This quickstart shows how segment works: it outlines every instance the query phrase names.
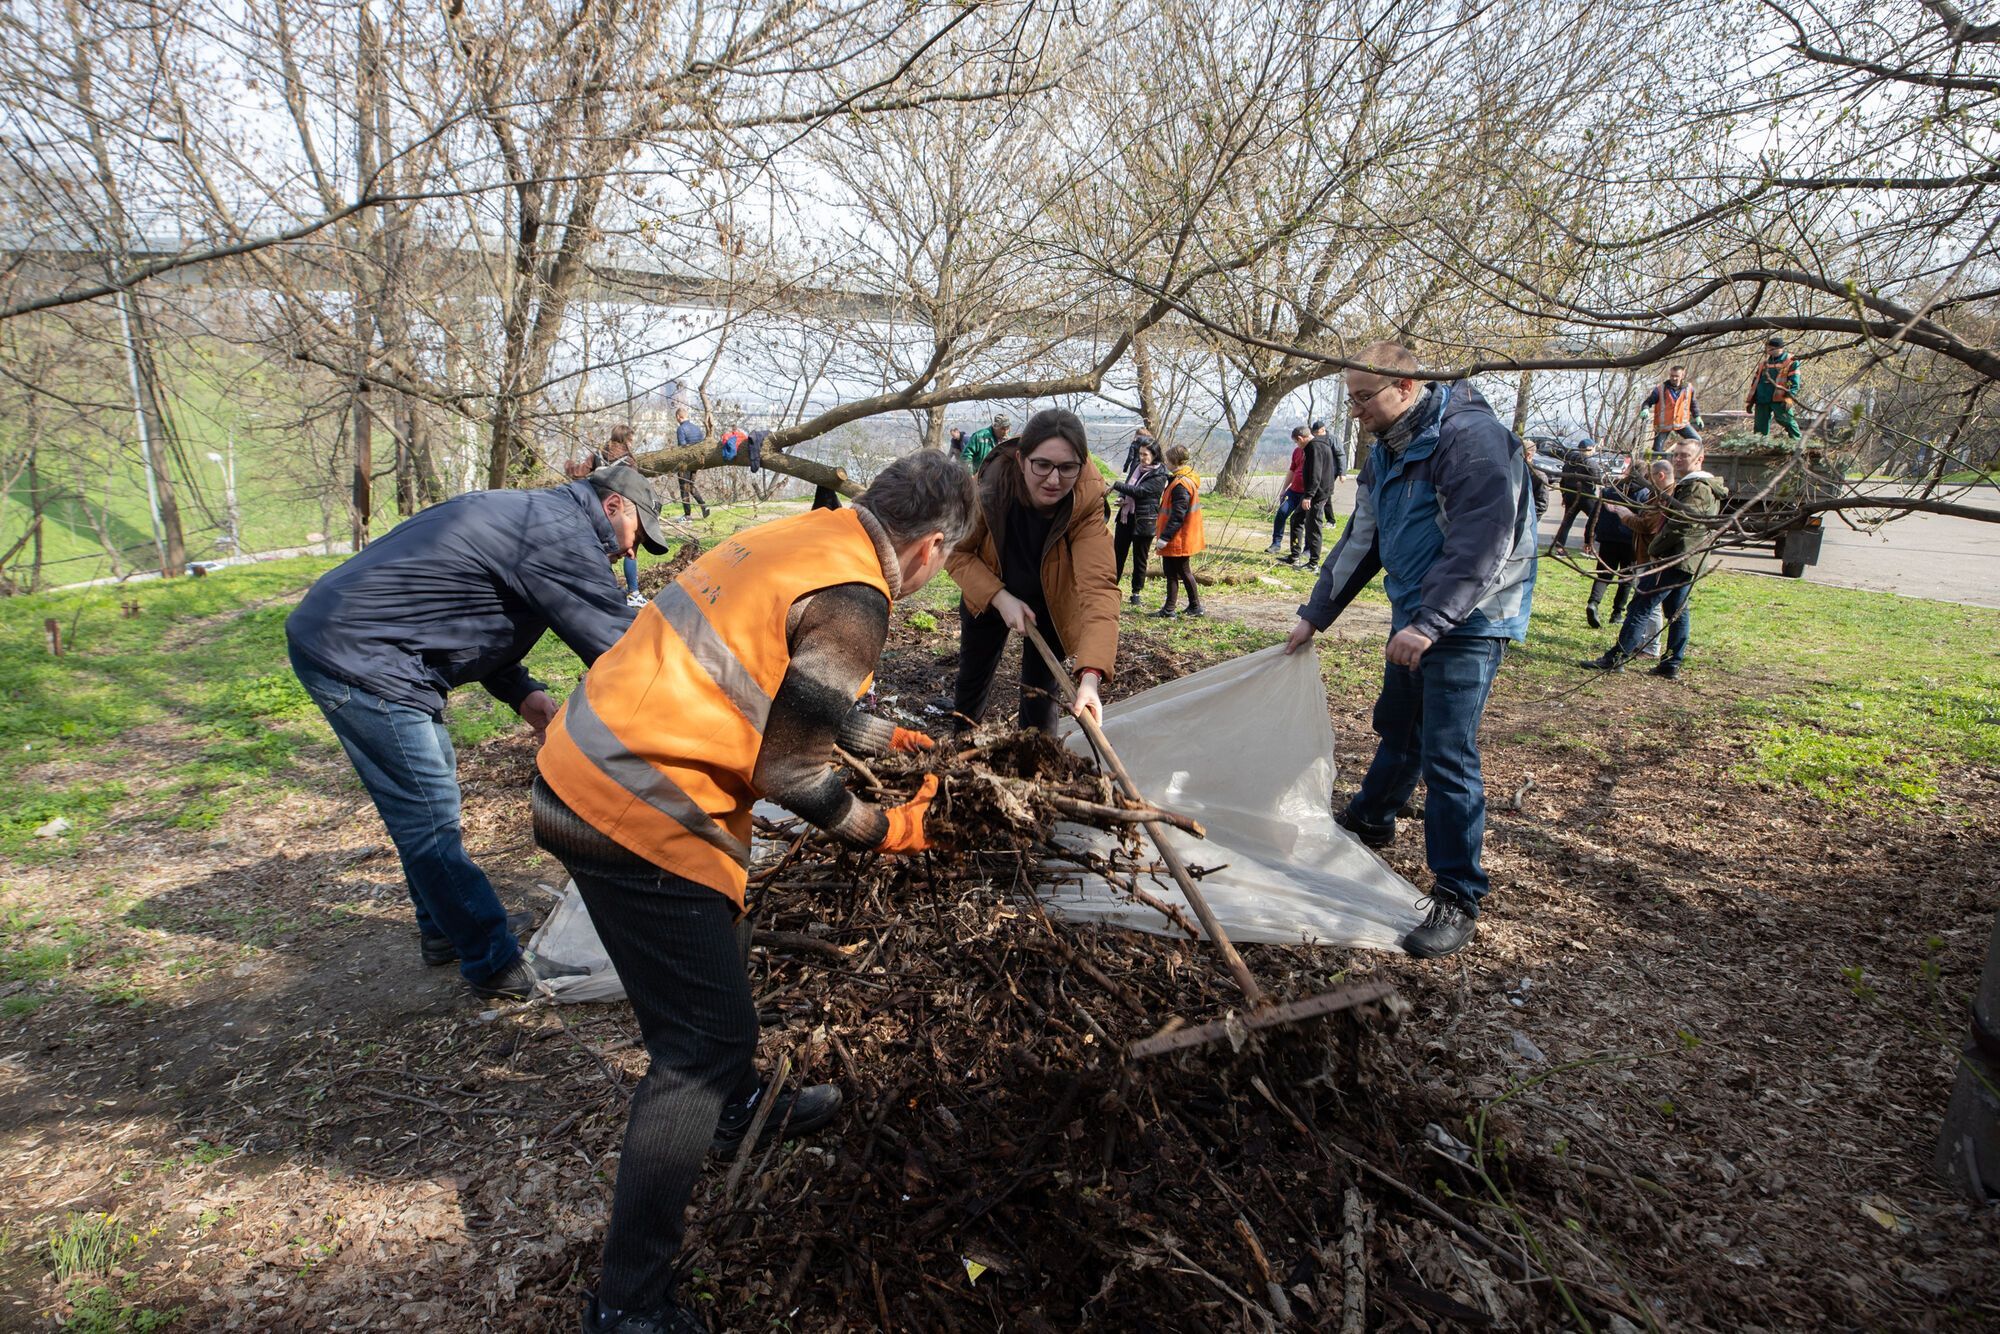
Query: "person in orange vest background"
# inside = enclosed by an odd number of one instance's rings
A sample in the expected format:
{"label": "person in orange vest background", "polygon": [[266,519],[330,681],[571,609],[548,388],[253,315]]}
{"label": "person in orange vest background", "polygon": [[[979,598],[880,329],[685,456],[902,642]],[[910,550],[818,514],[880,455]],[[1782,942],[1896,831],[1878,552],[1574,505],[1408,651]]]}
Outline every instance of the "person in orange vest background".
{"label": "person in orange vest background", "polygon": [[1753,373],[1753,381],[1745,403],[1745,411],[1754,412],[1753,429],[1756,434],[1768,436],[1773,420],[1791,439],[1800,439],[1801,431],[1791,406],[1801,384],[1796,358],[1786,350],[1782,336],[1774,335],[1767,340],[1766,348]]}
{"label": "person in orange vest background", "polygon": [[[1199,498],[1200,479],[1189,463],[1189,450],[1176,444],[1167,450],[1168,463],[1173,470],[1165,491],[1157,522],[1156,548],[1162,556],[1166,582],[1165,603],[1156,615],[1167,619],[1183,614],[1196,617],[1206,616],[1190,568],[1191,558],[1205,549],[1204,522]],[[1188,604],[1184,614],[1176,610],[1177,597],[1184,586]]]}
{"label": "person in orange vest background", "polygon": [[[951,705],[955,727],[963,730],[981,721],[1009,635],[1035,626],[1058,658],[1074,655],[1078,678],[1076,710],[1102,719],[1099,683],[1115,666],[1119,613],[1113,535],[1105,520],[1106,485],[1090,460],[1084,425],[1074,412],[1047,408],[1031,416],[1018,438],[1002,445],[979,469],[979,506],[970,530],[952,552],[947,568],[960,589],[960,654]],[[1053,678],[1038,652],[1023,645],[1018,724],[1053,734],[1058,714]]]}
{"label": "person in orange vest background", "polygon": [[1652,452],[1658,456],[1676,437],[1699,441],[1703,420],[1692,386],[1688,383],[1686,366],[1676,365],[1671,368],[1667,379],[1655,387],[1641,405],[1641,411],[1651,410],[1654,421]]}
{"label": "person in orange vest background", "polygon": [[[921,451],[890,463],[850,509],[818,509],[747,529],[711,548],[640,612],[630,631],[592,666],[548,731],[531,797],[535,837],[572,875],[637,1016],[651,1063],[631,1102],[597,1290],[588,1300],[584,1329],[630,1333],[707,1328],[675,1299],[675,1266],[687,1204],[706,1154],[740,1148],[765,1092],[754,1066],[759,1024],[745,965],[745,901],[753,803],[768,797],[852,847],[904,855],[928,848],[923,823],[938,780],[927,775],[911,802],[887,809],[852,796],[833,763],[836,746],[857,754],[931,749],[932,739],[859,710],[886,639],[891,605],[935,577],[974,511],[973,481],[961,462],[939,451]],[[841,1103],[838,1088],[823,1084],[776,1097],[763,1137],[799,1135],[830,1121]]]}

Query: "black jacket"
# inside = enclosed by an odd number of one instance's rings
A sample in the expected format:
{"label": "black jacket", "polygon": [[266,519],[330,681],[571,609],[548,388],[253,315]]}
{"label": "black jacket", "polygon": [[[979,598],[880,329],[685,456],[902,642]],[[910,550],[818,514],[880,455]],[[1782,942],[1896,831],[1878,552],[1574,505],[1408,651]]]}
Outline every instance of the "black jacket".
{"label": "black jacket", "polygon": [[1301,477],[1302,493],[1319,505],[1330,498],[1334,483],[1339,475],[1336,470],[1331,442],[1326,436],[1315,436],[1308,441],[1304,448]]}
{"label": "black jacket", "polygon": [[1600,479],[1594,459],[1578,454],[1572,454],[1565,463],[1560,476],[1559,485],[1567,503],[1590,502],[1597,497],[1600,486]]}
{"label": "black jacket", "polygon": [[593,486],[581,481],[543,490],[474,492],[455,497],[416,514],[319,579],[285,623],[288,641],[299,654],[330,675],[387,699],[440,717],[450,689],[474,680],[511,707],[542,686],[520,662],[551,628],[588,665],[620,638],[635,616],[610,568],[614,539]]}
{"label": "black jacket", "polygon": [[1607,544],[1615,547],[1632,548],[1636,537],[1624,520],[1610,510],[1610,505],[1617,505],[1635,513],[1649,502],[1652,496],[1652,487],[1627,477],[1621,481],[1604,485],[1600,496],[1601,504],[1594,509],[1586,525],[1585,542]]}
{"label": "black jacket", "polygon": [[1168,471],[1156,464],[1141,473],[1132,484],[1121,481],[1112,483],[1112,489],[1123,497],[1129,497],[1135,502],[1132,522],[1134,531],[1145,535],[1149,541],[1156,526],[1162,495],[1169,477]]}
{"label": "black jacket", "polygon": [[1330,477],[1328,488],[1330,493],[1332,483],[1337,481],[1344,475],[1344,462],[1339,447],[1328,433],[1322,432],[1311,437],[1311,442],[1315,445],[1324,445],[1326,450]]}

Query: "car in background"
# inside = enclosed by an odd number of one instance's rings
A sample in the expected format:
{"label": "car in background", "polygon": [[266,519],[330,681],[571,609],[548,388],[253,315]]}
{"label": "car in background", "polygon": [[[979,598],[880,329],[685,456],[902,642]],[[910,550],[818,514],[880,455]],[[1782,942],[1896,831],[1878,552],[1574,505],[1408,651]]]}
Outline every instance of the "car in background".
{"label": "car in background", "polygon": [[1530,465],[1553,479],[1559,476],[1569,453],[1568,447],[1557,437],[1532,434],[1524,438],[1536,446],[1537,453]]}

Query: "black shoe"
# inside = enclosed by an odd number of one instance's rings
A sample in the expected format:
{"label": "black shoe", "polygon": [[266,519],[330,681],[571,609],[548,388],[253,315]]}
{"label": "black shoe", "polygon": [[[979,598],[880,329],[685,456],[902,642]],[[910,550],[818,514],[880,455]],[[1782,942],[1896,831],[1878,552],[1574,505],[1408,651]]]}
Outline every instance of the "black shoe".
{"label": "black shoe", "polygon": [[1283,549],[1280,543],[1274,542],[1265,549],[1263,554],[1271,555],[1275,555]]}
{"label": "black shoe", "polygon": [[1135,606],[1140,604],[1141,600],[1140,595],[1134,593],[1127,598],[1128,603]]}
{"label": "black shoe", "polygon": [[[420,949],[423,963],[429,966],[440,966],[458,961],[460,957],[458,950],[448,937],[440,935],[434,936],[420,933]],[[507,923],[510,931],[518,937],[525,935],[534,924],[533,916],[525,910],[508,914]]]}
{"label": "black shoe", "polygon": [[1587,669],[1609,671],[1613,672],[1622,670],[1627,659],[1613,650],[1608,650],[1598,658],[1580,661],[1578,665]]}
{"label": "black shoe", "polygon": [[615,1312],[608,1317],[598,1304],[595,1294],[587,1295],[582,1324],[583,1334],[709,1334],[709,1325],[699,1314],[676,1304],[654,1312]]}
{"label": "black shoe", "polygon": [[[806,1134],[827,1124],[838,1114],[843,1098],[837,1085],[820,1084],[780,1094],[767,1119],[756,1147],[761,1148],[780,1135],[791,1138]],[[744,1140],[765,1091],[761,1085],[749,1098],[724,1108],[711,1142],[711,1153],[721,1156],[733,1155]]]}
{"label": "black shoe", "polygon": [[482,981],[466,983],[475,994],[485,998],[525,1000],[533,996],[540,981],[563,976],[580,976],[589,972],[585,968],[561,964],[535,955],[532,951],[525,950],[508,968]]}
{"label": "black shoe", "polygon": [[1351,808],[1345,808],[1334,816],[1337,825],[1353,834],[1367,847],[1378,850],[1385,849],[1392,844],[1395,836],[1395,827],[1393,823],[1382,825],[1361,821],[1352,815]]}
{"label": "black shoe", "polygon": [[1179,611],[1174,607],[1166,606],[1151,614],[1157,618],[1169,619],[1175,618],[1180,615]]}
{"label": "black shoe", "polygon": [[1420,958],[1433,958],[1451,954],[1460,949],[1472,939],[1476,928],[1476,918],[1463,900],[1452,894],[1433,894],[1430,898],[1430,907],[1424,922],[1410,932],[1402,944],[1407,954]]}
{"label": "black shoe", "polygon": [[1651,675],[1669,680],[1677,680],[1680,673],[1679,664],[1671,660],[1664,660],[1649,670]]}
{"label": "black shoe", "polygon": [[1593,629],[1602,628],[1602,623],[1596,603],[1586,603],[1586,621],[1589,627]]}
{"label": "black shoe", "polygon": [[1622,622],[1625,613],[1623,608],[1615,606],[1608,619],[1610,624],[1617,624]]}
{"label": "black shoe", "polygon": [[1187,608],[1183,615],[1189,617],[1204,618],[1206,614],[1205,608],[1198,604]]}

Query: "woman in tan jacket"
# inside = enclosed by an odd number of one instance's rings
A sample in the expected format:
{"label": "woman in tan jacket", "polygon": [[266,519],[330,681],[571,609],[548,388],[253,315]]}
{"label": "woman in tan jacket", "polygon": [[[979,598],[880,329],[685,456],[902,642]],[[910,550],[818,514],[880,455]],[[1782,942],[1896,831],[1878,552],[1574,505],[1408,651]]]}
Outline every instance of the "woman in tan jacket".
{"label": "woman in tan jacket", "polygon": [[[979,475],[980,507],[971,530],[950,555],[946,568],[963,593],[960,609],[961,644],[953,707],[961,729],[981,721],[1008,634],[1035,625],[1057,655],[1073,657],[1079,678],[1077,711],[1102,719],[1098,682],[1111,674],[1116,657],[1119,606],[1111,532],[1105,520],[1105,485],[1090,460],[1083,423],[1070,411],[1051,409],[1034,414],[1016,440],[1003,443]],[[1057,716],[1057,692],[1046,665],[1031,645],[1023,645],[1019,725],[1053,732]]]}

